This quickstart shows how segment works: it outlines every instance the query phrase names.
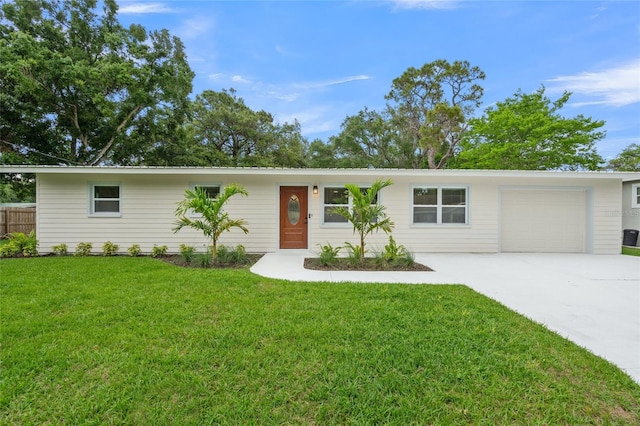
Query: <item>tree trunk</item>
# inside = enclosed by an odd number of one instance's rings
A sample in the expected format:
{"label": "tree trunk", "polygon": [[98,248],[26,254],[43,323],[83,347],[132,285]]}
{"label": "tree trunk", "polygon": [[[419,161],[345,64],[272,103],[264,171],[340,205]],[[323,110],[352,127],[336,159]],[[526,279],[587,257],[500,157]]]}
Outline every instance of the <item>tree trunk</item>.
{"label": "tree trunk", "polygon": [[436,150],[432,148],[427,148],[427,152],[428,168],[432,170],[436,169],[438,168],[436,162],[435,163]]}

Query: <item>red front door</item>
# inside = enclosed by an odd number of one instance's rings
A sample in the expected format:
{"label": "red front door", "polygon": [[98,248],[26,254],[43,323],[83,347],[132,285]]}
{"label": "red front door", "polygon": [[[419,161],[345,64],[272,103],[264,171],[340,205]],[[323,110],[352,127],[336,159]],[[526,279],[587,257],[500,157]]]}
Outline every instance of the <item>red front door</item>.
{"label": "red front door", "polygon": [[280,188],[280,249],[308,249],[308,187],[304,186],[289,186]]}

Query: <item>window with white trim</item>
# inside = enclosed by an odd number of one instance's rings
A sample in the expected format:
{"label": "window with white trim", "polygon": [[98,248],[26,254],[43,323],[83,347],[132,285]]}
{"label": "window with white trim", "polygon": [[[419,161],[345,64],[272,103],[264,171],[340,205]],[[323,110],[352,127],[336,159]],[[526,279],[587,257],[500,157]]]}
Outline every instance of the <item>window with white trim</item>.
{"label": "window with white trim", "polygon": [[640,208],[640,184],[633,184],[632,187],[632,200],[631,204],[632,208]]}
{"label": "window with white trim", "polygon": [[[337,186],[333,187],[325,187],[323,194],[323,223],[328,224],[335,224],[346,223],[348,222],[346,218],[333,212],[333,209],[340,207],[346,207],[351,209],[352,205],[352,200],[347,189],[343,186]],[[376,194],[372,204],[378,204],[378,194]],[[364,194],[369,188],[367,187],[360,187],[360,189]]]}
{"label": "window with white trim", "polygon": [[205,190],[208,196],[208,198],[213,199],[217,198],[219,196],[221,189],[221,185],[217,184],[195,184],[197,185],[192,185],[192,189],[195,190],[199,188],[201,188]]}
{"label": "window with white trim", "polygon": [[413,187],[412,200],[413,224],[468,224],[468,187],[433,186]]}
{"label": "window with white trim", "polygon": [[[194,191],[200,188],[204,189],[208,196],[208,198],[213,199],[217,198],[220,194],[221,190],[221,184],[214,184],[204,183],[202,184],[190,184],[190,189]],[[197,218],[202,217],[202,215],[191,210],[189,213],[189,216]]]}
{"label": "window with white trim", "polygon": [[90,184],[90,215],[97,216],[120,216],[121,212],[121,185],[114,183],[107,183],[103,184]]}

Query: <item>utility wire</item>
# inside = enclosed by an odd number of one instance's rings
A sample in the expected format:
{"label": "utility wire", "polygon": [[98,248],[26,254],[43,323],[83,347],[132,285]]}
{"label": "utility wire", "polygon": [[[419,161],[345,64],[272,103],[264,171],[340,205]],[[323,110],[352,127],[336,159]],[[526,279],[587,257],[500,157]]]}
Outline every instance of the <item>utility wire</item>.
{"label": "utility wire", "polygon": [[7,141],[1,140],[2,143],[10,146],[16,150],[25,149],[34,153],[41,155],[58,160],[62,161],[65,163],[70,163],[71,165],[80,166],[84,164],[80,163],[74,162],[64,158],[58,157],[54,155],[42,152],[30,147],[22,145],[15,144]]}

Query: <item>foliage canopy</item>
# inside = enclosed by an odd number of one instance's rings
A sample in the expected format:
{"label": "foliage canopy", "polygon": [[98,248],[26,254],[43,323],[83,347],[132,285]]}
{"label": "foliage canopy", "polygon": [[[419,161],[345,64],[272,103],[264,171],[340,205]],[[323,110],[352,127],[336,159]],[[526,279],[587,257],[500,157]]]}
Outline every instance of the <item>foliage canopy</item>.
{"label": "foliage canopy", "polygon": [[484,89],[477,82],[485,79],[485,74],[478,66],[471,66],[468,61],[454,61],[453,63],[440,59],[424,65],[420,68],[409,67],[400,77],[393,80],[392,87],[386,98],[389,102],[388,107],[391,117],[401,135],[401,139],[409,142],[412,155],[411,168],[420,168],[439,169],[445,167],[447,162],[455,153],[460,142],[468,127],[467,120],[480,104]]}
{"label": "foliage canopy", "polygon": [[559,112],[567,103],[571,94],[566,91],[561,97],[554,101],[547,97],[544,86],[530,94],[519,91],[513,96],[487,109],[482,117],[470,120],[471,128],[467,134],[454,165],[460,168],[542,170],[556,169],[571,170],[596,170],[603,161],[595,149],[595,142],[605,137],[605,132],[599,130],[605,123],[581,115],[571,118],[566,118]]}
{"label": "foliage canopy", "polygon": [[640,144],[630,144],[616,157],[608,162],[607,167],[609,169],[619,171],[633,171],[640,172]]}
{"label": "foliage canopy", "polygon": [[206,165],[223,166],[275,166],[300,167],[305,164],[304,157],[307,143],[301,135],[299,123],[276,125],[271,114],[263,110],[255,111],[248,107],[242,98],[237,97],[234,89],[219,92],[208,90],[197,96],[192,105],[192,116],[189,122],[189,128],[193,137],[194,152],[199,153],[200,160]]}
{"label": "foliage canopy", "polygon": [[113,0],[104,0],[101,11],[97,10],[97,0],[18,0],[3,5],[0,29],[0,55],[3,59],[0,65],[0,108],[3,112],[0,124],[0,135],[4,150],[11,150],[22,155],[25,162],[93,165],[135,162],[149,144],[172,135],[161,131],[170,129],[159,122],[170,119],[181,121],[188,101],[193,74],[187,62],[182,42],[165,30],[148,32],[139,24],[124,28],[117,20],[117,3]]}

